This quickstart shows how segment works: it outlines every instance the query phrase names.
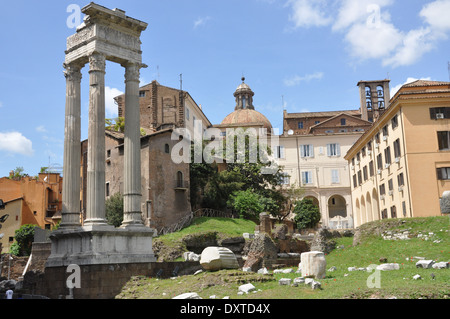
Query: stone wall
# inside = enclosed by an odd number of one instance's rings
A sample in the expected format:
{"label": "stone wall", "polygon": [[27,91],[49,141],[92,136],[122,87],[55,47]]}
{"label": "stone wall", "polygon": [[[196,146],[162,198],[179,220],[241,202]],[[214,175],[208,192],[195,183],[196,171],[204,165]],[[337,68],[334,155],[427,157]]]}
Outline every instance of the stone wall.
{"label": "stone wall", "polygon": [[68,298],[79,299],[112,299],[121,292],[122,287],[134,276],[138,276],[168,278],[174,276],[174,270],[178,275],[191,274],[202,268],[198,262],[170,262],[158,263],[153,263],[118,264],[106,265],[90,265],[80,266],[80,288],[74,288],[71,293],[67,287],[66,281],[74,273],[71,271],[67,272],[67,267],[58,267],[46,268],[43,273],[31,271],[27,273],[24,277],[21,293],[45,296],[51,299],[64,299]]}

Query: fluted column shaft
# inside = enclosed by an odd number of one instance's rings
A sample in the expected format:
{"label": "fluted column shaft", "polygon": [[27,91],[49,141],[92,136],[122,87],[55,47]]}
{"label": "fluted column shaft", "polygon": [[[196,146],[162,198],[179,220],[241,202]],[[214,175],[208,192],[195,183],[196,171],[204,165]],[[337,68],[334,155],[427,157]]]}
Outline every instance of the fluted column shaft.
{"label": "fluted column shaft", "polygon": [[141,65],[136,63],[129,63],[125,65],[125,107],[124,158],[124,187],[123,191],[124,203],[124,217],[122,227],[131,226],[139,226],[143,225],[141,214],[141,168],[140,145],[140,116],[139,93],[139,77]]}
{"label": "fluted column shaft", "polygon": [[106,224],[105,213],[105,127],[105,69],[106,65],[105,56],[98,53],[94,53],[89,57],[90,67],[89,73],[90,77],[89,107],[88,144],[87,184],[86,215],[85,225],[102,225]]}
{"label": "fluted column shaft", "polygon": [[81,90],[80,85],[82,76],[81,73],[81,66],[77,65],[63,65],[67,69],[64,73],[66,78],[66,93],[65,122],[63,176],[62,201],[62,208],[61,227],[77,227],[81,225],[80,218],[80,181],[81,137]]}

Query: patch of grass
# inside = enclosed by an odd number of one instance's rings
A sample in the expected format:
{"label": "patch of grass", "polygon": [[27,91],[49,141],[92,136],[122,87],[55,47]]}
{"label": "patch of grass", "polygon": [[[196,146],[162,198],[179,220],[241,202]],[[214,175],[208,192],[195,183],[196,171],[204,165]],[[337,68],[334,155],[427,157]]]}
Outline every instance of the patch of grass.
{"label": "patch of grass", "polygon": [[[399,224],[389,221],[378,221],[377,227],[389,229],[389,222],[397,229],[411,229],[412,234],[427,233],[435,233],[429,240],[414,236],[408,240],[386,241],[375,233],[365,236],[359,245],[353,247],[353,238],[344,237],[335,239],[339,248],[326,255],[327,269],[334,266],[338,269],[332,272],[328,271],[325,279],[318,280],[322,286],[322,290],[313,290],[304,284],[297,287],[279,285],[278,280],[282,278],[295,278],[302,275],[294,273],[285,274],[261,275],[234,270],[224,270],[216,272],[204,272],[196,276],[191,275],[162,280],[151,278],[136,277],[129,281],[117,298],[131,299],[138,298],[148,299],[171,298],[184,292],[197,292],[202,298],[207,299],[212,295],[222,298],[227,295],[232,299],[349,299],[383,298],[414,299],[420,298],[439,299],[450,298],[450,269],[418,269],[415,265],[417,261],[411,258],[417,256],[438,261],[450,261],[450,230],[448,217],[407,219]],[[387,258],[387,263],[399,263],[400,270],[379,271],[376,278],[375,271],[348,271],[348,267],[364,267],[381,264],[379,258]],[[239,285],[251,282],[259,291],[245,295],[237,295]],[[228,229],[235,224],[217,225],[212,229],[210,225],[206,228],[200,222],[199,229],[206,230]],[[381,286],[371,288],[377,277]],[[412,279],[417,273],[423,278],[419,280]],[[248,229],[238,233],[253,231]],[[434,243],[437,238],[440,242]],[[436,276],[433,280],[432,273]]]}

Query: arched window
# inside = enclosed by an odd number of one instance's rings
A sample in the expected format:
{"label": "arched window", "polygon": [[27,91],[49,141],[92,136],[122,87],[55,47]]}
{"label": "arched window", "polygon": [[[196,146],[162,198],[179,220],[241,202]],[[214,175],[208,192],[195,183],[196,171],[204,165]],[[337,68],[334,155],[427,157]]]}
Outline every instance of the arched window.
{"label": "arched window", "polygon": [[183,173],[180,171],[178,171],[177,174],[177,186],[178,188],[182,188],[183,186]]}

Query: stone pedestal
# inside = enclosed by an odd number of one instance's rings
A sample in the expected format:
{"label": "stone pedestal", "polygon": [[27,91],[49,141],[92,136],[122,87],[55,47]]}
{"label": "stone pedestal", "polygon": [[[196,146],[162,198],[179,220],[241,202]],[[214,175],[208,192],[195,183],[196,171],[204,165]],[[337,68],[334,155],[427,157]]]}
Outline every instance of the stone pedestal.
{"label": "stone pedestal", "polygon": [[71,264],[82,265],[108,264],[139,263],[156,262],[152,248],[152,238],[154,235],[154,230],[146,227],[141,227],[137,230],[115,228],[112,226],[102,226],[92,225],[81,227],[75,230],[57,230],[50,235],[52,242],[52,249],[51,254],[47,260],[46,267],[52,267],[67,266]]}
{"label": "stone pedestal", "polygon": [[326,272],[326,260],[323,252],[315,251],[310,252],[301,253],[301,267],[302,277],[313,277],[317,279],[321,279],[325,278]]}
{"label": "stone pedestal", "polygon": [[270,235],[272,230],[271,227],[271,223],[270,216],[268,213],[264,212],[259,215],[260,221],[259,231]]}

